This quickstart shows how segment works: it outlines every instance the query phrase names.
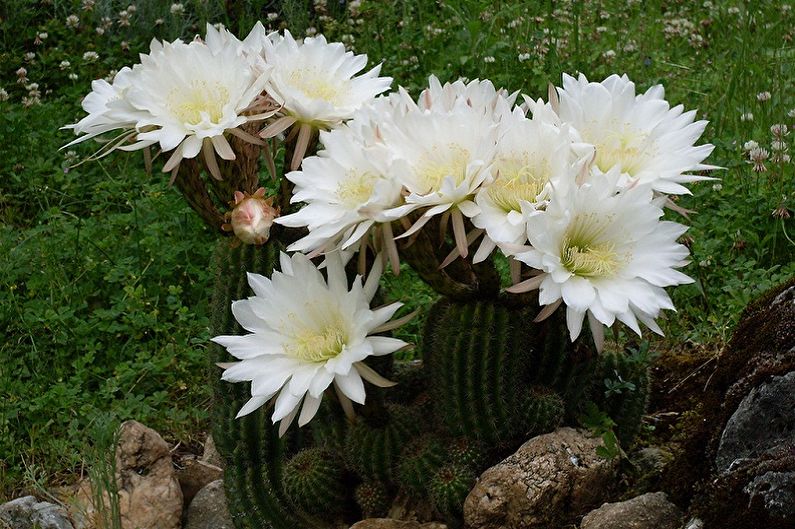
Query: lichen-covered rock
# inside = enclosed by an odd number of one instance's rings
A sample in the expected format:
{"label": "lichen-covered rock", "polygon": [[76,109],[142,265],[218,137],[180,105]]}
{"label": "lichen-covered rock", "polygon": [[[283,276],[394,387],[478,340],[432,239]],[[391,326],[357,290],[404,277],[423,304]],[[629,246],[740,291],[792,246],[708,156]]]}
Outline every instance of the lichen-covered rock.
{"label": "lichen-covered rock", "polygon": [[583,518],[580,529],[681,529],[683,521],[683,513],[678,507],[669,501],[665,493],[661,492],[654,492],[641,495],[626,501],[614,503],[607,503],[592,511]]}
{"label": "lichen-covered rock", "polygon": [[447,529],[447,525],[436,522],[422,523],[414,521],[405,521],[388,518],[372,518],[360,521],[351,526],[350,529]]}
{"label": "lichen-covered rock", "polygon": [[716,458],[718,472],[728,471],[736,460],[756,457],[771,449],[783,444],[795,445],[795,370],[783,376],[775,377],[769,382],[754,388],[742,401],[727,423],[722,434]]}
{"label": "lichen-covered rock", "polygon": [[611,488],[617,465],[616,460],[607,460],[597,455],[596,450],[602,443],[601,439],[592,437],[580,430],[561,428],[553,432],[530,439],[512,455],[484,472],[467,498],[464,507],[464,521],[470,529],[520,529],[547,528],[564,522],[584,512],[605,499]]}
{"label": "lichen-covered rock", "polygon": [[224,489],[223,480],[219,479],[208,484],[197,493],[187,510],[184,529],[235,529],[227,507]]}
{"label": "lichen-covered rock", "polygon": [[116,451],[116,476],[122,529],[180,529],[183,501],[182,491],[174,472],[168,445],[157,432],[136,421],[127,421],[120,426],[119,441]]}
{"label": "lichen-covered rock", "polygon": [[25,496],[0,505],[0,527],[14,529],[73,529],[66,512],[62,507],[48,502],[39,502],[34,496]]}
{"label": "lichen-covered rock", "polygon": [[785,520],[791,520],[795,525],[795,471],[781,472],[769,471],[756,477],[745,487],[744,492],[748,494],[751,504],[761,504],[764,509],[772,515]]}

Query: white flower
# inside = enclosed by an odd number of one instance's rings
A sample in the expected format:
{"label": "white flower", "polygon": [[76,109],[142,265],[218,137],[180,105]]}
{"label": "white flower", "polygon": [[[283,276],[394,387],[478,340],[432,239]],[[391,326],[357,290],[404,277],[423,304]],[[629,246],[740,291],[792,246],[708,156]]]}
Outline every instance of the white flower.
{"label": "white flower", "polygon": [[408,236],[420,229],[433,216],[450,211],[456,245],[460,256],[467,257],[467,245],[463,215],[472,218],[480,212],[473,199],[481,184],[491,178],[490,167],[495,153],[498,130],[492,115],[482,107],[468,106],[466,99],[458,98],[450,111],[440,111],[435,106],[430,110],[410,109],[403,115],[397,116],[383,127],[384,142],[396,157],[390,167],[392,177],[401,182],[408,192],[404,205],[386,213],[400,217],[420,208],[426,208],[421,218],[400,237]]}
{"label": "white flower", "polygon": [[583,320],[587,313],[594,338],[600,349],[603,339],[603,324],[610,326],[618,319],[640,334],[639,320],[654,331],[662,333],[655,321],[661,309],[675,309],[663,287],[691,283],[693,279],[674,269],[687,263],[688,249],[675,241],[688,228],[675,222],[661,221],[663,197],[653,200],[651,185],[636,185],[627,189],[618,186],[619,174],[616,168],[609,173],[597,176],[583,186],[570,188],[568,193],[555,195],[545,213],[528,218],[528,238],[533,248],[514,257],[543,273],[525,282],[527,289],[540,286],[539,303],[551,311],[562,302],[567,305],[567,323],[572,341],[580,334]]}
{"label": "white flower", "polygon": [[518,92],[510,94],[504,89],[496,89],[490,80],[481,80],[477,79],[467,82],[462,79],[442,85],[436,76],[432,75],[429,78],[429,87],[423,90],[418,98],[417,104],[420,108],[444,113],[453,111],[456,105],[463,101],[469,107],[486,112],[494,122],[498,122],[506,111],[510,111],[516,99]]}
{"label": "white flower", "polygon": [[371,335],[398,326],[398,321],[388,322],[402,304],[396,303],[373,310],[368,306],[378,286],[380,265],[373,270],[364,285],[358,275],[350,291],[340,255],[336,252],[326,257],[328,282],[306,256],[297,253],[290,257],[281,253],[281,272],[274,272],[271,280],[256,274],[247,275],[255,296],[232,303],[232,311],[239,324],[250,333],[243,336],[217,336],[211,340],[223,346],[240,361],[226,366],[221,379],[232,382],[251,381],[251,398],[238,413],[238,417],[250,413],[276,397],[272,422],[280,421],[279,434],[283,435],[297,414],[299,427],[307,424],[317,412],[324,391],[333,383],[344,408],[352,410],[351,401],[362,404],[366,401],[363,379],[382,387],[392,385],[364,363],[368,357],[390,354],[408,344],[398,339]]}
{"label": "white flower", "polygon": [[[523,245],[526,241],[526,217],[546,208],[553,192],[564,192],[568,186],[575,185],[576,176],[593,155],[593,147],[589,145],[573,145],[574,140],[567,126],[558,127],[548,112],[536,112],[532,119],[528,119],[519,107],[512,112],[504,116],[500,124],[501,133],[491,169],[493,180],[478,191],[474,201],[481,211],[471,219],[475,226],[486,230],[486,236],[474,258],[474,262],[480,262],[490,254],[496,244]],[[545,109],[539,102],[535,108]]]}
{"label": "white flower", "polygon": [[82,57],[84,61],[89,62],[96,62],[99,58],[99,56],[97,52],[92,51],[88,51],[84,53]]}
{"label": "white flower", "polygon": [[356,122],[358,117],[348,123],[329,132],[321,132],[320,140],[324,147],[317,155],[304,159],[301,170],[288,173],[286,177],[296,185],[291,202],[306,202],[306,206],[296,213],[279,218],[277,223],[293,227],[308,226],[309,234],[292,245],[289,249],[308,252],[323,249],[338,242],[344,251],[361,240],[376,223],[388,223],[395,219],[384,211],[401,204],[401,185],[398,180],[387,176],[391,155],[383,144],[362,135],[371,129]]}
{"label": "white flower", "polygon": [[267,93],[282,105],[284,114],[296,121],[323,129],[331,128],[352,117],[355,111],[381,93],[389,89],[392,79],[388,77],[378,77],[381,68],[380,64],[363,74],[356,76],[366,65],[368,56],[346,52],[344,45],[340,43],[328,43],[323,35],[296,41],[289,32],[285,30],[283,38],[277,36],[265,40],[264,51],[266,62],[274,67],[267,85]]}
{"label": "white flower", "polygon": [[558,110],[561,119],[579,132],[582,141],[593,144],[596,148],[595,168],[605,173],[615,166],[619,166],[628,182],[650,183],[655,191],[674,194],[689,194],[688,189],[680,184],[711,179],[687,173],[716,168],[702,163],[715,147],[710,144],[694,146],[707,124],[706,120],[694,122],[695,111],[684,112],[682,104],[672,108],[663,98],[665,89],[660,85],[653,86],[643,94],[635,95],[635,85],[625,76],[612,75],[600,83],[589,82],[583,74],[577,79],[564,74]]}
{"label": "white flower", "polygon": [[[224,133],[240,134],[237,128],[248,121],[263,119],[270,114],[246,114],[263,90],[269,72],[253,67],[254,61],[243,52],[237,39],[218,36],[214,42],[227,43],[213,48],[198,40],[186,44],[179,40],[167,44],[152,40],[150,55],[141,55],[141,63],[123,76],[123,86],[116,88],[117,76],[112,87],[95,83],[96,101],[111,101],[91,109],[86,108],[91,114],[75,126],[76,132],[88,132],[82,124],[87,120],[104,123],[102,132],[113,129],[135,130],[137,143],[121,147],[130,150],[140,148],[156,143],[165,151],[174,151],[164,167],[164,171],[175,170],[182,158],[193,158],[203,149],[211,172],[219,179],[214,153],[227,160],[236,158]],[[88,134],[77,141],[82,141],[94,135]],[[210,26],[209,33],[218,31]]]}

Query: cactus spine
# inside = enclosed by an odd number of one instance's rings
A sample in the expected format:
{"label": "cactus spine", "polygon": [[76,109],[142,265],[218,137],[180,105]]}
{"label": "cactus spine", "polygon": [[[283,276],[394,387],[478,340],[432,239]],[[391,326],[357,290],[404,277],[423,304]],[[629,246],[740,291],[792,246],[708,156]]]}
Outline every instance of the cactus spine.
{"label": "cactus spine", "polygon": [[344,507],[346,487],[344,481],[344,468],[332,452],[319,448],[309,448],[300,451],[286,463],[283,475],[283,482],[285,493],[296,507],[300,510],[315,515],[324,515],[338,512]]}

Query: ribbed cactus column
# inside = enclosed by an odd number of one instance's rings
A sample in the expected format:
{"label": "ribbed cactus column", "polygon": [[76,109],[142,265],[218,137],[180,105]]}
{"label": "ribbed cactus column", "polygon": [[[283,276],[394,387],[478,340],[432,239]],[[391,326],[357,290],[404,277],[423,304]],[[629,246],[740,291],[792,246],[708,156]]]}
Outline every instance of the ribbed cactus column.
{"label": "ribbed cactus column", "polygon": [[[276,429],[270,421],[270,407],[263,407],[239,420],[235,418],[237,412],[250,397],[248,384],[232,384],[220,381],[220,374],[217,368],[212,371],[216,402],[214,408],[213,435],[219,450],[226,461],[225,483],[229,508],[238,529],[288,529],[317,526],[309,518],[302,515],[289,503],[282,486],[282,475],[289,437],[280,440]],[[280,246],[277,241],[271,241],[263,246],[239,245],[235,247],[230,239],[219,241],[215,256],[216,281],[213,296],[212,332],[216,335],[245,333],[231,314],[231,302],[251,295],[245,272],[254,272],[269,276],[278,260]],[[213,362],[227,362],[231,359],[222,347],[211,344],[211,357]]]}

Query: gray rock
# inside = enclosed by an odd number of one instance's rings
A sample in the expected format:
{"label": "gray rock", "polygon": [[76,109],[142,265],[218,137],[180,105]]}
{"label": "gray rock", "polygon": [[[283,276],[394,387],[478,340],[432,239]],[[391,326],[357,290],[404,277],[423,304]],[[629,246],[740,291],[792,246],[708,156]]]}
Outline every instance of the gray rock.
{"label": "gray rock", "polygon": [[0,505],[0,527],[14,529],[73,529],[73,526],[69,520],[66,511],[60,506],[45,502],[39,502],[34,496],[25,496]]}
{"label": "gray rock", "polygon": [[554,432],[532,438],[505,460],[484,472],[464,503],[464,520],[471,529],[545,529],[556,526],[584,512],[605,499],[614,480],[617,464],[617,460],[606,460],[596,454],[596,448],[602,445],[601,439],[589,436],[586,432],[569,428],[560,428]]}
{"label": "gray rock", "polygon": [[764,509],[771,514],[780,518],[795,520],[795,472],[778,472],[770,471],[754,478],[743,490],[750,496],[750,502],[760,502],[764,505]]}
{"label": "gray rock", "polygon": [[623,502],[611,503],[606,503],[584,517],[580,529],[681,529],[683,521],[683,514],[677,506],[668,501],[666,494],[662,492],[644,494]]}
{"label": "gray rock", "polygon": [[228,510],[224,490],[223,480],[219,479],[208,484],[199,491],[193,499],[187,511],[184,529],[234,529],[234,525]]}
{"label": "gray rock", "polygon": [[784,444],[795,445],[795,370],[782,376],[773,377],[770,381],[755,388],[745,397],[727,423],[722,434],[716,458],[716,464],[719,471],[724,472],[730,470],[735,462],[753,458]]}
{"label": "gray rock", "polygon": [[388,518],[372,518],[360,521],[351,526],[350,529],[447,529],[447,525],[436,522],[422,523],[414,521],[405,521]]}
{"label": "gray rock", "polygon": [[204,445],[204,451],[200,461],[220,468],[224,468],[224,462],[215,445],[212,435],[208,435]]}
{"label": "gray rock", "polygon": [[704,529],[704,524],[702,520],[698,518],[694,517],[695,518],[692,518],[685,524],[684,529]]}
{"label": "gray rock", "polygon": [[184,458],[181,462],[176,474],[178,480],[182,491],[184,504],[187,507],[199,491],[208,484],[219,479],[223,479],[223,470],[219,467],[195,458]]}
{"label": "gray rock", "polygon": [[157,432],[136,421],[127,421],[121,425],[116,453],[116,476],[122,529],[180,529],[183,503],[182,491],[174,472],[169,446]]}

